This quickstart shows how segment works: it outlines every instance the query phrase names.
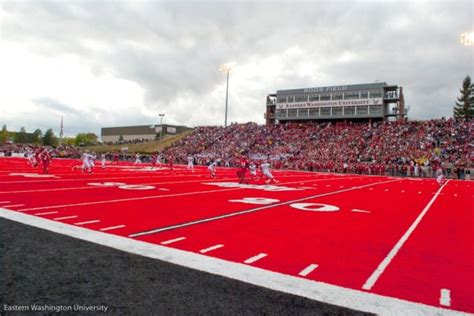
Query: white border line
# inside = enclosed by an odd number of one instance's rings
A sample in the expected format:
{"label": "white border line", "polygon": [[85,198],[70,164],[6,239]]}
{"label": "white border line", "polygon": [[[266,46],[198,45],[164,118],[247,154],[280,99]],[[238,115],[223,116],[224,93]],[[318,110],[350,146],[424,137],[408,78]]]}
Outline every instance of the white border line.
{"label": "white border line", "polygon": [[220,259],[148,243],[128,238],[92,230],[77,226],[70,225],[22,213],[0,208],[0,217],[90,242],[130,253],[160,260],[221,276],[278,291],[299,296],[326,303],[375,314],[410,315],[471,315],[468,313],[460,312],[440,307],[431,306],[346,288],[274,272],[243,264],[231,262]]}
{"label": "white border line", "polygon": [[430,208],[445,186],[449,183],[449,179],[444,185],[440,187],[436,193],[404,234],[372,274],[366,281],[362,288],[365,290],[371,290],[374,285],[390,263],[416,228]]}

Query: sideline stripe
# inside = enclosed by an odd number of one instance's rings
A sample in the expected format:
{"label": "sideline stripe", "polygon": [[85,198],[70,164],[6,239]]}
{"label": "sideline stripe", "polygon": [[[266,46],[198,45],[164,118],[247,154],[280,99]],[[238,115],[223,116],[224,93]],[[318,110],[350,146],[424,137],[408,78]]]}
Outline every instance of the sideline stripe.
{"label": "sideline stripe", "polygon": [[100,222],[100,220],[90,220],[92,221],[88,221],[82,222],[74,223],[74,225],[83,225],[95,223]]}
{"label": "sideline stripe", "polygon": [[8,208],[9,207],[21,207],[25,205],[26,204],[17,204],[13,205],[3,205],[2,207]]}
{"label": "sideline stripe", "polygon": [[55,218],[52,220],[60,220],[69,219],[76,218],[79,216],[75,215],[74,216],[70,216],[62,217]]}
{"label": "sideline stripe", "polygon": [[144,235],[148,235],[179,228],[198,224],[208,222],[241,215],[271,208],[281,206],[325,196],[331,195],[354,190],[362,188],[369,186],[399,181],[401,180],[388,180],[390,181],[378,182],[354,187],[331,192],[314,195],[294,200],[282,202],[264,206],[236,212],[203,219],[189,222],[150,230],[131,234],[127,237],[138,237]]}
{"label": "sideline stripe", "polygon": [[178,238],[177,238],[161,242],[160,244],[166,245],[186,239],[186,237],[180,237]]}
{"label": "sideline stripe", "polygon": [[253,263],[267,256],[267,254],[263,253],[261,253],[257,255],[252,257],[245,260],[244,263],[249,264]]}
{"label": "sideline stripe", "polygon": [[440,305],[446,306],[450,306],[451,305],[451,301],[450,290],[448,289],[441,289],[440,298]]}
{"label": "sideline stripe", "polygon": [[416,228],[430,208],[445,186],[449,183],[449,179],[443,186],[439,188],[437,192],[425,207],[412,224],[405,233],[375,270],[362,287],[365,290],[371,290],[374,285],[401,248]]}
{"label": "sideline stripe", "polygon": [[116,235],[106,234],[101,232],[50,220],[18,212],[0,208],[0,217],[17,222],[51,231],[57,233],[130,253],[164,261],[213,274],[218,275],[274,290],[360,311],[370,313],[388,315],[471,315],[467,313],[408,301],[343,287],[269,271],[251,266],[175,249],[148,243]]}
{"label": "sideline stripe", "polygon": [[224,245],[223,244],[220,244],[213,246],[200,250],[200,253],[206,253],[214,250],[217,249],[224,247]]}
{"label": "sideline stripe", "polygon": [[118,225],[116,226],[109,227],[103,228],[101,228],[100,231],[106,231],[122,228],[126,226],[127,225]]}
{"label": "sideline stripe", "polygon": [[306,276],[317,268],[319,266],[316,264],[311,264],[300,272],[299,273],[300,276]]}
{"label": "sideline stripe", "polygon": [[6,204],[10,203],[10,201],[0,201],[0,204]]}

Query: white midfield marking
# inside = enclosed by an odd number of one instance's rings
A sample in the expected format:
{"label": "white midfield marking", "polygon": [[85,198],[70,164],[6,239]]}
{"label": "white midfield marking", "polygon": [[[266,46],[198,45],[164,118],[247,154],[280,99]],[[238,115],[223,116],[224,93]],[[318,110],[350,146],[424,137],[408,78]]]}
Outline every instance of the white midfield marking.
{"label": "white midfield marking", "polygon": [[69,219],[76,218],[79,216],[75,215],[73,216],[69,216],[54,218],[54,220],[60,220]]}
{"label": "white midfield marking", "polygon": [[127,226],[125,225],[118,225],[116,226],[109,227],[103,228],[101,228],[100,231],[106,231],[122,228]]}
{"label": "white midfield marking", "polygon": [[57,211],[54,211],[50,212],[45,212],[32,214],[35,215],[43,215],[56,214],[59,212]]}
{"label": "white midfield marking", "polygon": [[437,192],[425,207],[409,228],[393,248],[379,265],[375,271],[372,274],[366,281],[362,288],[365,290],[371,290],[374,285],[401,248],[416,228],[430,208],[436,199],[443,188],[448,184],[450,180],[448,180],[443,186],[439,188]]}
{"label": "white midfield marking", "polygon": [[95,223],[100,222],[100,220],[90,220],[92,221],[88,221],[82,222],[74,223],[74,225],[83,225]]}
{"label": "white midfield marking", "polygon": [[185,238],[187,237],[180,237],[178,238],[177,238],[161,242],[160,244],[165,245],[166,245],[177,242],[183,240],[187,239]]}
{"label": "white midfield marking", "polygon": [[445,306],[451,306],[451,301],[450,290],[448,289],[441,289],[440,298],[440,305]]}
{"label": "white midfield marking", "polygon": [[300,272],[299,273],[300,276],[306,276],[316,269],[319,266],[316,264],[311,264]]}
{"label": "white midfield marking", "polygon": [[249,264],[253,263],[267,256],[267,254],[263,253],[261,253],[257,255],[249,258],[244,261],[244,263]]}
{"label": "white midfield marking", "polygon": [[251,266],[227,261],[211,257],[148,243],[124,237],[104,233],[84,228],[79,226],[75,226],[5,209],[0,208],[0,217],[57,233],[130,253],[164,261],[240,281],[274,290],[356,310],[364,312],[377,314],[408,315],[471,315],[461,312],[407,301],[329,284],[269,271]]}
{"label": "white midfield marking", "polygon": [[200,250],[200,253],[206,253],[214,250],[217,249],[224,247],[224,245],[220,244],[213,246]]}

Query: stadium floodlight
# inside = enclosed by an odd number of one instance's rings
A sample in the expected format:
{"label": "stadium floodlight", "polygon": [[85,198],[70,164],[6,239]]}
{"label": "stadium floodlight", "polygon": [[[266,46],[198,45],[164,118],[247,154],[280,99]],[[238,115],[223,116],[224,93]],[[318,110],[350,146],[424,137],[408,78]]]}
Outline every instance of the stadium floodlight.
{"label": "stadium floodlight", "polygon": [[232,70],[232,65],[230,64],[222,64],[219,66],[219,70],[223,72],[226,72],[227,76],[226,94],[225,113],[225,122],[224,127],[227,127],[227,121],[228,103],[228,97],[229,79],[229,75],[231,68]]}
{"label": "stadium floodlight", "polygon": [[161,127],[160,136],[160,142],[162,141],[163,133],[163,117],[166,115],[161,113],[159,114],[160,120],[160,129]]}
{"label": "stadium floodlight", "polygon": [[460,37],[460,41],[463,45],[468,46],[470,46],[474,44],[474,32],[463,32],[465,33],[461,33]]}

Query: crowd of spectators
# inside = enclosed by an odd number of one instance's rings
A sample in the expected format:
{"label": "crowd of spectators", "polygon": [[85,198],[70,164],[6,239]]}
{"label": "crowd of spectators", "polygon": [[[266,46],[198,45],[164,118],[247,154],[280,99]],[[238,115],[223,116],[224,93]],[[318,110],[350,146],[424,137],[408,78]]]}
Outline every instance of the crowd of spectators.
{"label": "crowd of spectators", "polygon": [[46,148],[50,153],[53,158],[80,158],[82,154],[81,149],[71,145],[51,146],[41,146],[21,144],[15,144],[7,143],[0,145],[0,156],[4,156],[8,157],[11,156],[15,156],[26,157],[27,154],[35,151],[39,147]]}
{"label": "crowd of spectators", "polygon": [[[314,171],[403,176],[432,176],[440,166],[448,177],[465,178],[474,167],[474,120],[439,119],[426,121],[409,121],[358,123],[351,122],[260,125],[254,123],[240,124],[233,124],[227,127],[206,126],[196,128],[193,133],[185,137],[160,153],[163,162],[173,159],[175,163],[186,164],[188,156],[193,156],[196,164],[207,165],[213,160],[222,166],[237,166],[240,158],[244,156],[258,163],[268,160],[275,169],[292,169]],[[62,145],[48,148],[52,157],[79,158],[82,154],[81,149],[73,146]],[[25,154],[29,151],[34,151],[34,146],[18,144],[2,144],[0,148],[0,155]],[[134,161],[135,153],[120,153],[120,160]],[[151,162],[151,156],[141,154],[142,162]],[[111,160],[114,153],[107,153],[106,158]]]}
{"label": "crowd of spectators", "polygon": [[178,162],[185,163],[188,156],[193,154],[198,164],[205,164],[212,160],[216,160],[225,165],[235,166],[238,160],[243,155],[257,161],[269,160],[275,168],[283,168],[316,171],[343,172],[366,174],[382,174],[402,176],[432,176],[437,168],[442,167],[449,176],[456,175],[462,178],[466,170],[474,167],[474,120],[438,119],[440,120],[361,123],[346,122],[301,124],[259,125],[254,123],[234,124],[226,128],[220,127],[199,127],[190,135],[175,143],[165,151],[165,156],[174,156]]}

